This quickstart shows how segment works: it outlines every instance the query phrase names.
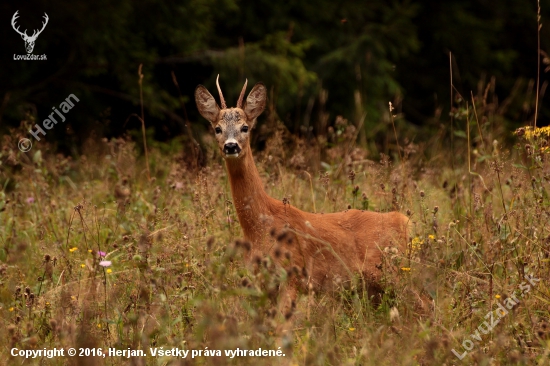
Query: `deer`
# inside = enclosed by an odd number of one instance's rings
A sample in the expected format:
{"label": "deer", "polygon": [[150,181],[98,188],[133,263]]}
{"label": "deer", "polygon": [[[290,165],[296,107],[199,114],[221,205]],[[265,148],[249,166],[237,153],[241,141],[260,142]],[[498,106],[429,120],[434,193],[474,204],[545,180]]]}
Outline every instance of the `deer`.
{"label": "deer", "polygon": [[44,13],[44,21],[42,24],[42,29],[38,30],[34,30],[32,35],[30,36],[27,35],[27,29],[23,32],[19,31],[19,26],[16,27],[16,21],[19,16],[17,10],[12,17],[11,24],[14,30],[19,34],[20,34],[25,43],[25,47],[28,54],[32,53],[34,48],[35,42],[37,38],[42,32],[45,28],[49,20],[48,14]]}
{"label": "deer", "polygon": [[[335,213],[312,213],[302,211],[286,202],[270,197],[266,192],[254,160],[250,144],[250,133],[266,105],[267,95],[266,86],[260,82],[254,85],[244,101],[248,79],[244,84],[235,108],[227,108],[217,75],[216,80],[221,106],[217,104],[214,98],[203,85],[198,85],[195,91],[195,100],[199,112],[212,126],[219,149],[226,165],[234,207],[245,238],[251,245],[245,259],[252,263],[254,258],[269,256],[280,266],[287,265],[287,271],[305,273],[299,281],[298,276],[290,277],[287,290],[288,300],[294,305],[298,290],[331,291],[351,282],[354,276],[359,275],[365,282],[369,296],[382,293],[382,257],[385,251],[405,257],[410,226],[409,218],[398,212],[384,213],[351,209]],[[279,242],[284,241],[284,245],[275,244],[274,236]]]}

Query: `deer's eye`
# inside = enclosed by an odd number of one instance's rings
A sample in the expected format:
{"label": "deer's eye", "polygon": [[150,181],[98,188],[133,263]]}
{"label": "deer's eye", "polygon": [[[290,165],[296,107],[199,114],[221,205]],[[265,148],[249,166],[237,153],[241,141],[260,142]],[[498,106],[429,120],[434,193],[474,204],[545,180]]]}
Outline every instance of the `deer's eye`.
{"label": "deer's eye", "polygon": [[249,126],[244,126],[241,128],[241,132],[246,133],[247,133],[249,128],[247,127]]}
{"label": "deer's eye", "polygon": [[221,134],[222,133],[222,129],[220,127],[216,127],[215,129],[215,133],[217,134]]}

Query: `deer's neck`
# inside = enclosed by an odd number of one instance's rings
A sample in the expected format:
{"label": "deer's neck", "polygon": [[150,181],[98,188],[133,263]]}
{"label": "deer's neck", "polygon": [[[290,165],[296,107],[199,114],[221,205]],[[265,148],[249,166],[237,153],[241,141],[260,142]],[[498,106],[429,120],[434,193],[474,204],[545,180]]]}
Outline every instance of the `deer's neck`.
{"label": "deer's neck", "polygon": [[247,154],[240,159],[226,159],[226,165],[229,176],[234,206],[238,216],[240,224],[247,239],[253,242],[257,242],[265,232],[266,228],[266,223],[261,221],[270,214],[269,204],[271,199],[264,190],[262,182],[251,153],[250,148],[248,148]]}

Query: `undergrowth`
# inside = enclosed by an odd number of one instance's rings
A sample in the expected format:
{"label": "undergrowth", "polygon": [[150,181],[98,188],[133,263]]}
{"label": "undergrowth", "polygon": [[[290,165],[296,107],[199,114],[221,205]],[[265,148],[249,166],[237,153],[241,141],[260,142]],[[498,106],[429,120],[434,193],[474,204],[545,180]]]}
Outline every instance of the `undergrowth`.
{"label": "undergrowth", "polygon": [[[144,350],[148,357],[62,358],[28,360],[32,364],[137,364],[340,365],[549,364],[550,343],[548,322],[550,266],[549,189],[550,171],[547,130],[519,129],[514,136],[482,121],[486,112],[465,104],[455,110],[457,125],[463,126],[456,137],[453,149],[403,140],[400,154],[375,156],[354,145],[357,128],[341,117],[323,140],[309,141],[293,138],[281,126],[273,130],[264,150],[254,154],[268,194],[306,211],[331,212],[352,208],[386,211],[399,210],[413,221],[409,255],[397,278],[386,282],[381,304],[373,303],[365,292],[344,289],[337,295],[309,292],[300,294],[293,314],[283,314],[279,308],[279,289],[292,274],[274,265],[268,257],[247,266],[242,253],[247,250],[231,200],[228,179],[222,161],[214,149],[207,149],[208,166],[198,169],[187,163],[186,146],[152,147],[149,152],[150,181],[144,161],[131,139],[91,139],[83,147],[83,155],[75,159],[49,153],[46,145],[37,145],[26,155],[17,150],[17,132],[3,138],[0,171],[0,363],[22,363],[23,359],[10,357],[11,348],[30,349],[82,347]],[[285,357],[226,357],[223,350],[281,350]],[[152,357],[149,348],[202,350],[201,357]],[[487,312],[498,309],[499,303],[512,306],[492,330],[484,332]],[[417,311],[419,290],[429,302],[426,313]],[[520,287],[528,274],[537,280],[526,293]],[[221,350],[222,356],[204,356],[205,351]],[[511,305],[512,297],[521,297],[519,304]],[[470,348],[460,361],[451,350],[460,355]],[[509,149],[505,139],[516,141]]]}

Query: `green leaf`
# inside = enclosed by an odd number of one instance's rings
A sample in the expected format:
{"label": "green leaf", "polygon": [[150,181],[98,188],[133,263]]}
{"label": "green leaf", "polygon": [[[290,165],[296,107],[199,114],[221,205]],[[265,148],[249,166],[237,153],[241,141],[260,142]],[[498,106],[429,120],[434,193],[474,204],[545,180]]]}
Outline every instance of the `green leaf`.
{"label": "green leaf", "polygon": [[455,136],[463,138],[465,138],[466,140],[467,136],[466,134],[465,131],[459,130],[455,130],[454,133]]}

